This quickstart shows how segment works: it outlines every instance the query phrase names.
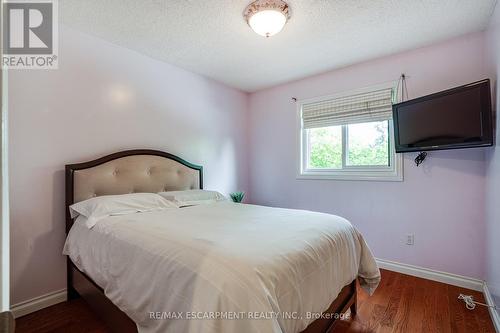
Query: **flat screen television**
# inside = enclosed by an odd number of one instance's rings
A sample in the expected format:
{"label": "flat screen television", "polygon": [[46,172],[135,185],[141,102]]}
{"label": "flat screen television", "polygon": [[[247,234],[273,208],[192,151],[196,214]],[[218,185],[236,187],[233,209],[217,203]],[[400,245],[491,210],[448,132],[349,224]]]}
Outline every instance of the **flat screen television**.
{"label": "flat screen television", "polygon": [[486,79],[481,81],[393,105],[393,112],[395,143],[396,152],[426,151],[462,148],[491,146],[493,143],[492,115],[490,85],[490,80]]}

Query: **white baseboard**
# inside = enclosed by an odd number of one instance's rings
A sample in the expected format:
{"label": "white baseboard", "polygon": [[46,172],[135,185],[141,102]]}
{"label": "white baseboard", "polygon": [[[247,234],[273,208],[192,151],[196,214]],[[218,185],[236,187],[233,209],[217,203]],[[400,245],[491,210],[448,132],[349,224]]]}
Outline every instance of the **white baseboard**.
{"label": "white baseboard", "polygon": [[[490,314],[490,316],[495,327],[497,333],[500,332],[500,316],[498,310],[495,309],[491,307],[489,308]],[[496,305],[493,300],[493,298],[489,290],[486,281],[483,286],[483,293],[487,304],[491,306],[495,306]]]}
{"label": "white baseboard", "polygon": [[431,280],[478,291],[483,291],[483,287],[484,281],[477,279],[440,271],[425,268],[381,259],[375,259],[380,268],[426,279]]}
{"label": "white baseboard", "polygon": [[67,293],[66,289],[61,290],[46,294],[32,299],[15,304],[11,306],[11,310],[15,318],[19,318],[20,317],[34,312],[53,305],[63,302],[67,300]]}

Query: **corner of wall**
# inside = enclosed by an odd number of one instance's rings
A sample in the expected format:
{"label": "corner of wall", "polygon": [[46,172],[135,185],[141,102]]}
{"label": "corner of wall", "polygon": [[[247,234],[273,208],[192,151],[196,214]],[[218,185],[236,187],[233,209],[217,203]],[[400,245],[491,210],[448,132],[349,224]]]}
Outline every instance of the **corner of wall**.
{"label": "corner of wall", "polygon": [[[486,252],[486,280],[492,295],[492,299],[500,299],[500,245],[499,241],[500,233],[500,209],[498,206],[498,198],[500,195],[500,152],[496,147],[492,147],[489,151],[487,158],[486,191],[485,209],[486,221],[486,240],[485,244]],[[485,42],[485,54],[484,59],[487,70],[492,82],[492,97],[494,113],[494,119],[496,138],[496,145],[500,143],[499,136],[500,118],[498,114],[499,108],[500,110],[498,97],[500,96],[498,80],[500,73],[500,5],[497,3],[491,18],[490,23],[485,33],[486,37]]]}

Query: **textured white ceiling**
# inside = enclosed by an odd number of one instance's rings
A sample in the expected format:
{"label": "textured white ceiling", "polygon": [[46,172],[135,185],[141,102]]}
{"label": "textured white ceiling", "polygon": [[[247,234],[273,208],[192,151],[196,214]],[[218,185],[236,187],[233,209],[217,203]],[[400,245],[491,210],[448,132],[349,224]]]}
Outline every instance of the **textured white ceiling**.
{"label": "textured white ceiling", "polygon": [[59,0],[62,23],[77,29],[150,56],[217,80],[246,91],[254,91],[292,80],[374,58],[422,46],[463,34],[484,29],[487,25],[497,0],[288,0],[292,10],[292,17],[281,33],[268,39],[255,34],[247,25],[241,14],[250,0]]}

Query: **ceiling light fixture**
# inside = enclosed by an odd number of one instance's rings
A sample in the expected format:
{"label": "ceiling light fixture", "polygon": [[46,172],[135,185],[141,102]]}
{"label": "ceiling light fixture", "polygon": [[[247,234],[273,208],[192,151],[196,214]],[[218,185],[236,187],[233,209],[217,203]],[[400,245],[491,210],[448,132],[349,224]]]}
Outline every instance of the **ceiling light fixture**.
{"label": "ceiling light fixture", "polygon": [[244,12],[244,16],[249,26],[258,34],[267,37],[273,36],[281,31],[290,17],[290,9],[287,3],[281,0],[256,0],[247,6]]}

